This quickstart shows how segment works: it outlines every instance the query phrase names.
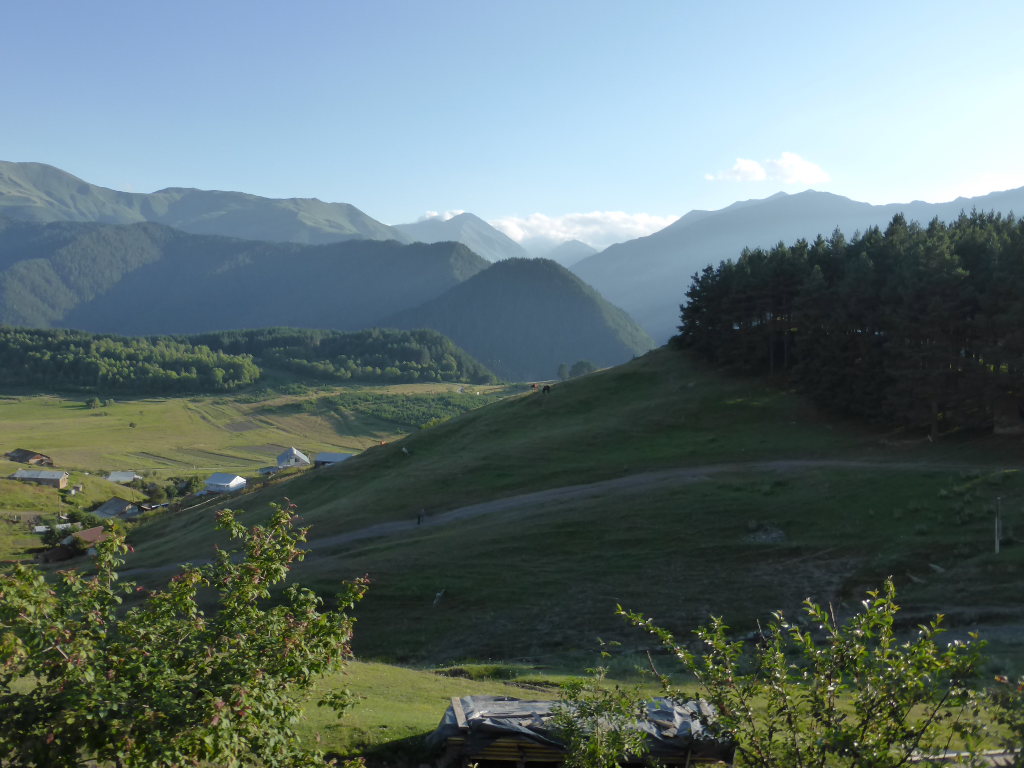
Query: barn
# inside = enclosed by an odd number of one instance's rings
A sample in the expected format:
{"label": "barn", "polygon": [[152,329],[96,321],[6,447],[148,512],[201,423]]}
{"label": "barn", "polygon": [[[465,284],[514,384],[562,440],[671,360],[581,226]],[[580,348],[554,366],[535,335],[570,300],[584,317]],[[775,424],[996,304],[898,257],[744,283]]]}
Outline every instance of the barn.
{"label": "barn", "polygon": [[215,473],[205,480],[204,490],[208,493],[227,493],[240,490],[246,488],[246,480],[240,476],[228,473]]}

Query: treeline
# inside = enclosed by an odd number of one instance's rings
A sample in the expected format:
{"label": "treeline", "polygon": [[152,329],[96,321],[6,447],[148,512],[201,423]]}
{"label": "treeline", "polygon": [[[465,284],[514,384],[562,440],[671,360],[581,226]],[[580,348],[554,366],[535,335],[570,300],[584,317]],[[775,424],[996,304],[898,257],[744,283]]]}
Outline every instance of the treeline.
{"label": "treeline", "polygon": [[896,215],[884,232],[875,226],[847,241],[837,229],[830,238],[753,250],[694,275],[681,316],[679,342],[718,364],[753,373],[785,373],[800,389],[828,408],[876,421],[939,432],[955,428],[989,426],[997,409],[1010,407],[1015,418],[1024,389],[1024,220],[975,212],[947,225],[935,219],[925,228]]}
{"label": "treeline", "polygon": [[495,376],[442,335],[432,331],[369,330],[347,333],[342,332],[279,328],[179,336],[123,337],[57,329],[38,330],[0,326],[0,386],[25,386],[106,394],[166,394],[233,391],[257,382],[269,368],[304,381],[326,382],[394,383],[428,381],[492,382]]}
{"label": "treeline", "polygon": [[287,328],[268,328],[197,334],[178,338],[236,355],[250,355],[262,366],[292,373],[299,377],[337,383],[349,381],[401,383],[441,381],[483,383],[495,382],[495,376],[485,367],[443,335],[431,330],[400,330],[376,328],[353,332]]}
{"label": "treeline", "polygon": [[203,391],[220,392],[231,391],[255,382],[260,377],[260,370],[249,355],[231,355],[208,347],[166,337],[132,338],[93,334],[71,330],[38,330],[0,326],[0,385],[44,387],[49,389],[128,394],[166,394]]}

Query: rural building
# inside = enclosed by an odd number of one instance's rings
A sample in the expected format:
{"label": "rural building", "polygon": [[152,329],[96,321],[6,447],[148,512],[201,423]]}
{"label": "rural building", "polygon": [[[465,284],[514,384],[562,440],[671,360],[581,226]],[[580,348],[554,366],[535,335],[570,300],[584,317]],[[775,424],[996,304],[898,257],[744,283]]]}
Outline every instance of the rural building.
{"label": "rural building", "polygon": [[96,545],[105,540],[110,536],[102,526],[94,527],[75,532],[61,541],[61,545],[68,547],[77,546],[80,550],[85,550],[88,555],[93,556],[96,554]]}
{"label": "rural building", "polygon": [[321,452],[316,455],[315,463],[315,467],[319,467],[328,466],[342,462],[352,457],[354,455],[350,453],[341,453]]}
{"label": "rural building", "polygon": [[136,480],[140,480],[143,478],[133,471],[115,471],[110,473],[109,473],[106,479],[114,483],[126,485]]}
{"label": "rural building", "polygon": [[53,461],[49,456],[34,451],[23,449],[16,449],[4,455],[7,459],[13,462],[39,466],[53,466]]}
{"label": "rural building", "polygon": [[[565,746],[553,722],[556,701],[529,701],[497,696],[454,697],[437,729],[428,738],[428,745],[441,754],[435,763],[441,768],[474,764],[489,765],[504,763],[514,766],[564,763]],[[647,717],[634,725],[646,733],[650,758],[665,766],[693,766],[701,764],[733,763],[734,745],[715,738],[704,725],[715,718],[715,710],[705,701],[676,702],[666,698],[656,698],[647,703]]]}
{"label": "rural building", "polygon": [[115,496],[91,512],[96,516],[107,519],[114,518],[128,518],[137,516],[142,511],[140,506],[131,501]]}
{"label": "rural building", "polygon": [[204,491],[208,493],[226,493],[240,490],[246,487],[246,480],[238,475],[227,473],[215,473],[206,479]]}
{"label": "rural building", "polygon": [[309,466],[311,462],[308,456],[299,451],[295,447],[291,447],[277,457],[277,466],[281,468],[300,466]]}
{"label": "rural building", "polygon": [[15,480],[49,486],[61,489],[66,488],[68,484],[69,472],[51,470],[18,470],[9,477]]}

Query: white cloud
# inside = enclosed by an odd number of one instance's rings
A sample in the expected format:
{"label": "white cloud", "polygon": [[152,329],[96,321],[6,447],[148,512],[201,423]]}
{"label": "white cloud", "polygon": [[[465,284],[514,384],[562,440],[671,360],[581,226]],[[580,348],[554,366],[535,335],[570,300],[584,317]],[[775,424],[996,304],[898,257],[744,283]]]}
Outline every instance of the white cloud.
{"label": "white cloud", "polygon": [[643,213],[628,213],[620,211],[596,211],[587,213],[571,213],[560,216],[549,216],[538,212],[524,217],[510,216],[488,222],[517,242],[538,238],[560,242],[575,239],[599,249],[615,243],[647,235],[666,227],[678,218],[674,216],[660,216]]}
{"label": "white cloud", "polygon": [[431,211],[427,211],[417,219],[420,221],[424,221],[436,218],[441,218],[444,222],[458,215],[465,213],[465,211],[460,209],[454,209],[445,212]]}
{"label": "white cloud", "polygon": [[711,181],[721,180],[726,181],[762,181],[767,179],[767,172],[762,164],[754,160],[743,158],[737,158],[733,166],[727,171],[721,172],[717,174],[705,174],[705,179]]}
{"label": "white cloud", "polygon": [[828,182],[831,178],[820,166],[794,153],[788,152],[783,152],[778,159],[765,161],[769,176],[789,184],[816,184]]}
{"label": "white cloud", "polygon": [[711,174],[704,174],[707,181],[734,181],[745,182],[774,181],[790,184],[812,185],[828,182],[831,178],[820,166],[792,152],[783,152],[779,157],[761,162],[739,157],[729,170]]}

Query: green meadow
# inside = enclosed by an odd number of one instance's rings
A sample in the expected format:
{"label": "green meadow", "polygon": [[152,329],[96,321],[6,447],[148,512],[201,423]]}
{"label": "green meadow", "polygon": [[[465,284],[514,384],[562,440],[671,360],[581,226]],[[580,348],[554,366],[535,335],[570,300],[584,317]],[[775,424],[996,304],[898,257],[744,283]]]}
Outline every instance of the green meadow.
{"label": "green meadow", "polygon": [[[832,604],[839,614],[855,611],[867,590],[894,576],[906,629],[941,611],[954,638],[976,631],[989,642],[986,675],[1024,670],[1024,609],[1019,596],[1024,564],[1024,479],[1018,469],[1024,457],[1019,439],[952,434],[934,443],[917,434],[845,422],[822,413],[793,392],[763,379],[729,376],[663,348],[619,367],[558,384],[549,392],[494,392],[495,402],[422,429],[387,427],[380,402],[369,412],[339,412],[321,399],[329,393],[253,402],[214,400],[154,401],[153,423],[165,412],[167,454],[184,458],[206,439],[206,450],[242,454],[235,442],[274,420],[278,445],[310,446],[290,435],[321,435],[330,450],[367,449],[338,467],[303,472],[237,497],[210,499],[192,510],[155,516],[132,529],[125,578],[158,587],[181,561],[203,562],[224,539],[214,529],[214,510],[229,505],[251,523],[265,519],[271,503],[293,502],[310,533],[310,552],[293,577],[314,588],[329,602],[343,580],[368,574],[372,587],[356,610],[355,665],[350,673],[322,685],[346,685],[363,697],[342,723],[311,706],[304,734],[343,754],[369,749],[383,758],[412,751],[440,717],[450,696],[479,692],[535,697],[554,696],[549,684],[594,664],[600,642],[616,642],[613,671],[627,678],[636,660],[672,669],[653,642],[615,616],[616,604],[648,615],[684,638],[711,616],[724,616],[737,633],[749,633],[776,608],[795,614],[806,596]],[[118,402],[106,417],[93,415],[79,405],[74,419],[125,419],[133,405]],[[998,555],[993,550],[993,519],[999,512],[1007,532]],[[74,411],[74,406],[37,401],[31,408]],[[188,425],[187,439],[173,437],[174,418]],[[435,671],[454,667],[469,672],[455,679]],[[240,421],[260,425],[249,432],[231,432]]]}
{"label": "green meadow", "polygon": [[[335,468],[301,474],[288,482],[216,504],[247,510],[248,520],[260,520],[273,502],[289,498],[311,529],[311,554],[295,575],[329,597],[343,579],[368,573],[374,584],[360,608],[355,648],[362,657],[416,665],[516,659],[570,666],[589,653],[598,636],[637,646],[645,643],[612,614],[616,603],[651,614],[677,631],[687,633],[711,615],[722,615],[745,632],[775,608],[794,610],[807,595],[851,607],[888,575],[895,576],[911,619],[941,611],[963,632],[982,623],[1013,626],[1022,620],[1018,592],[1024,550],[1010,542],[997,557],[992,552],[992,514],[1000,507],[1009,530],[1023,530],[1024,485],[1017,470],[1021,447],[1011,439],[953,436],[936,444],[913,434],[873,429],[828,418],[794,394],[758,379],[726,377],[670,350],[659,350],[626,365],[557,385],[550,394],[528,393],[470,412],[391,444],[377,446]],[[164,516],[136,529],[128,569],[157,569],[184,558],[206,559],[214,541],[213,506],[174,517]],[[548,495],[530,496],[476,517],[448,520],[444,513],[469,505],[570,487]],[[393,526],[376,537],[347,541],[344,536],[381,523]],[[167,572],[140,570],[138,579],[160,579]],[[599,490],[571,489],[600,481]],[[678,469],[680,476],[644,475]]]}

